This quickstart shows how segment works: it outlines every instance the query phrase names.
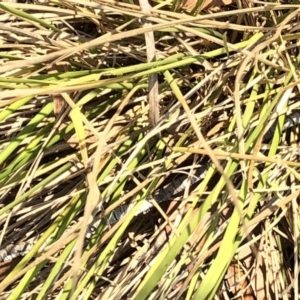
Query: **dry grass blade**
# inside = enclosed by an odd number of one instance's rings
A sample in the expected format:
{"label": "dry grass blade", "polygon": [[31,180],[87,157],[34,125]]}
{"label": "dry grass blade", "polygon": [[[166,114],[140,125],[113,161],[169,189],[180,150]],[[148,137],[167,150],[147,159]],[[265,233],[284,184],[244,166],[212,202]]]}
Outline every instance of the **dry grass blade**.
{"label": "dry grass blade", "polygon": [[[149,92],[148,96],[149,106],[149,121],[153,128],[157,125],[159,118],[159,108],[158,85],[158,81],[157,74],[150,74],[149,77]],[[145,33],[145,43],[147,51],[147,61],[152,62],[156,60],[156,56],[155,41],[153,31]],[[142,12],[146,14],[150,14],[150,5],[148,0],[139,0]],[[145,20],[142,25],[146,28],[152,26],[151,22]]]}

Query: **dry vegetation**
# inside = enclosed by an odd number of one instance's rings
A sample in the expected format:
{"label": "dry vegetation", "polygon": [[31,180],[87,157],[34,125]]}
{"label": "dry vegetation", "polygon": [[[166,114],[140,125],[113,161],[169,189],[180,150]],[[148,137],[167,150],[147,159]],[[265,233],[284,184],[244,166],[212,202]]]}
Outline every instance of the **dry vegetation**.
{"label": "dry vegetation", "polygon": [[[298,117],[293,119],[295,126],[283,131],[286,116],[299,110],[299,64],[300,4],[253,1],[224,2],[226,6],[218,7],[219,2],[200,1],[193,10],[193,2],[157,1],[148,6],[146,1],[76,0],[34,0],[30,1],[1,1],[0,6],[0,167],[0,247],[32,241],[35,247],[25,256],[0,264],[0,299],[295,299],[299,299],[299,192]],[[203,164],[210,166],[204,180],[186,189],[183,194],[137,217],[131,212],[113,226],[108,225],[106,216],[122,203],[136,201],[135,211],[147,197],[183,174],[192,174],[193,170]],[[91,216],[102,221],[89,242],[85,238],[86,229],[93,221]],[[275,133],[267,143],[262,138],[277,118]]]}

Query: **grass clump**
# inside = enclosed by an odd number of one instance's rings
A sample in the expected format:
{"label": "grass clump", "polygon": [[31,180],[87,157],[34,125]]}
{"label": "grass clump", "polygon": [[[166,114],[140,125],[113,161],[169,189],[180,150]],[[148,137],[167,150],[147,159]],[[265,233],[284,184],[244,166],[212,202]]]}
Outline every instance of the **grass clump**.
{"label": "grass clump", "polygon": [[[29,242],[34,245],[28,254],[8,264],[2,262],[0,290],[2,299],[232,299],[294,299],[298,298],[299,208],[297,126],[299,103],[298,99],[299,31],[297,24],[300,6],[296,4],[232,3],[222,7],[201,1],[193,8],[178,2],[164,1],[153,2],[151,8],[141,0],[139,5],[126,1],[34,1],[26,3],[0,2],[0,87],[0,197],[1,247]],[[133,217],[144,201],[183,174],[192,177],[195,169],[207,165],[205,178],[184,191],[180,197],[170,199],[145,214]],[[137,205],[116,224],[108,224],[107,219],[115,208],[128,201]],[[94,219],[101,220],[89,241],[85,239],[86,231]],[[292,119],[295,125],[286,130],[285,120]]]}

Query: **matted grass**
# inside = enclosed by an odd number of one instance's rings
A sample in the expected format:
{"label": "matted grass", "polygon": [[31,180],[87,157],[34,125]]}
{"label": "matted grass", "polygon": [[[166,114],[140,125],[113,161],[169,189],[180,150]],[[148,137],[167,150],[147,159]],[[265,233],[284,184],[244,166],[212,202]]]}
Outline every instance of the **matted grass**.
{"label": "matted grass", "polygon": [[[0,263],[0,283],[1,299],[280,299],[298,299],[299,245],[299,162],[297,126],[282,132],[286,116],[299,108],[299,19],[300,5],[257,2],[244,2],[194,13],[171,1],[154,2],[151,8],[126,2],[70,0],[55,0],[24,3],[0,3],[0,95],[0,197],[1,247],[30,241],[35,245],[26,256],[10,264]],[[189,188],[179,197],[163,203],[145,214],[133,217],[144,200],[182,174],[190,174],[203,163],[210,166],[204,180]],[[107,225],[107,217],[116,207],[125,202],[137,203],[134,209],[113,226]],[[89,242],[85,240],[86,230],[93,218],[102,220]],[[266,144],[262,139],[275,119],[279,119],[272,139]],[[155,87],[149,94],[149,82]]]}

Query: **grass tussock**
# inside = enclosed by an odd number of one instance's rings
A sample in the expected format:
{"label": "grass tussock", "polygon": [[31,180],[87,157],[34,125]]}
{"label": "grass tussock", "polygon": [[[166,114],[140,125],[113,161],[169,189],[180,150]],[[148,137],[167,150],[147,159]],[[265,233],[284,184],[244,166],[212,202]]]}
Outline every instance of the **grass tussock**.
{"label": "grass tussock", "polygon": [[[299,288],[298,276],[299,262],[299,166],[297,112],[299,108],[299,18],[300,8],[299,4],[236,1],[217,8],[212,1],[209,10],[198,7],[188,9],[178,1],[155,1],[150,8],[145,2],[94,0],[73,0],[0,2],[0,202],[1,248],[30,241],[34,246],[26,256],[0,264],[0,292],[3,299],[297,299]],[[144,200],[183,174],[191,178],[195,169],[204,164],[208,170],[204,179],[189,187],[177,198],[172,198],[144,214],[133,217]],[[116,207],[129,202],[137,205],[115,225],[107,224],[107,218]],[[86,240],[85,233],[94,220],[101,220],[90,239]],[[285,130],[284,123],[292,115],[295,126]],[[264,137],[272,128],[268,142]]]}

